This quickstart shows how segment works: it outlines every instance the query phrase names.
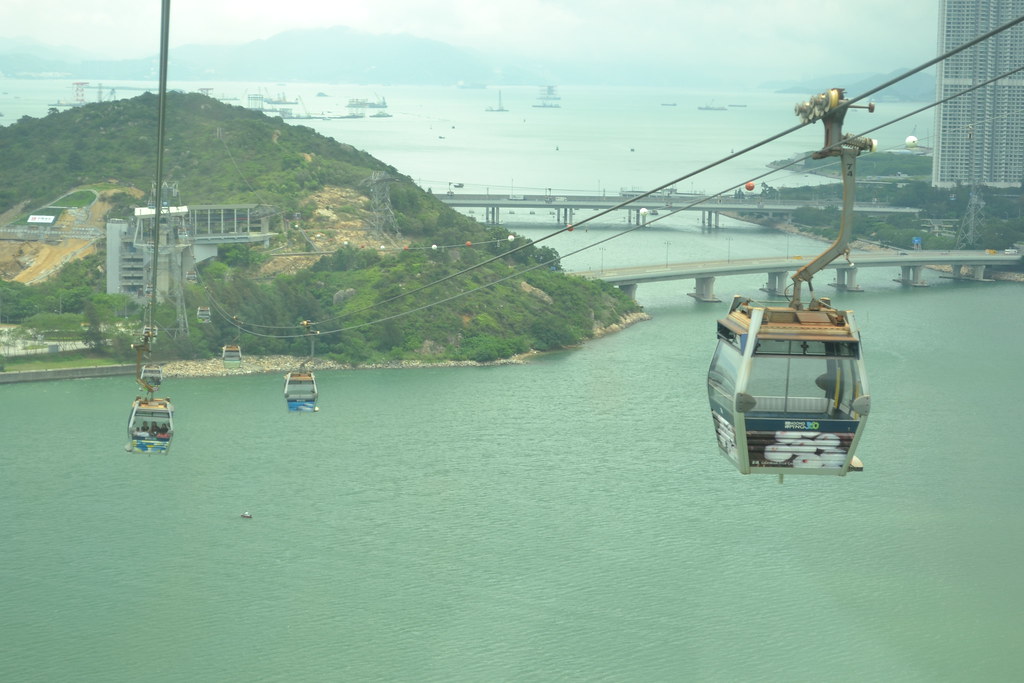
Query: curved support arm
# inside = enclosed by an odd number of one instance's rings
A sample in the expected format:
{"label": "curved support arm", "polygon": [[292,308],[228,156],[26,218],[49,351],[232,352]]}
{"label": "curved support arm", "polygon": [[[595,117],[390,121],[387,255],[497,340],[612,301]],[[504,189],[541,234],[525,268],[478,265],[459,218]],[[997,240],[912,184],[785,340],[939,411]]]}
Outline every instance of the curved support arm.
{"label": "curved support arm", "polygon": [[[877,142],[868,138],[856,138],[843,135],[841,129],[846,112],[851,106],[843,97],[845,90],[834,88],[803,103],[797,105],[795,111],[806,124],[820,119],[825,127],[825,147],[811,156],[818,159],[840,155],[843,186],[843,201],[839,232],[833,244],[816,258],[802,267],[792,277],[794,291],[789,306],[794,309],[801,309],[801,285],[806,281],[809,285],[814,275],[828,265],[839,256],[848,252],[853,230],[853,212],[855,189],[855,174],[856,158],[861,151],[873,151]],[[873,104],[867,107],[870,112],[874,110]]]}
{"label": "curved support arm", "polygon": [[791,299],[791,307],[795,309],[801,308],[800,295],[802,283],[811,281],[814,275],[824,268],[839,256],[847,253],[853,230],[853,210],[855,194],[855,176],[856,158],[861,150],[851,147],[842,147],[841,154],[842,177],[843,183],[843,201],[839,232],[833,244],[813,260],[802,267],[792,275],[793,287],[793,295]]}

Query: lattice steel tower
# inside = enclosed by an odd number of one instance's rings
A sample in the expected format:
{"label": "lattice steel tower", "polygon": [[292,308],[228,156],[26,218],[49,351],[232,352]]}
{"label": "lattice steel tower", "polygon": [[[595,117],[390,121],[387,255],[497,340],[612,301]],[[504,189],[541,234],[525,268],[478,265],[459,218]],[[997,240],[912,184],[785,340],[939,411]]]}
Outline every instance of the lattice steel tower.
{"label": "lattice steel tower", "polygon": [[390,200],[390,184],[398,181],[384,171],[374,171],[368,179],[362,182],[370,186],[371,209],[370,226],[374,232],[383,237],[401,237],[397,222]]}

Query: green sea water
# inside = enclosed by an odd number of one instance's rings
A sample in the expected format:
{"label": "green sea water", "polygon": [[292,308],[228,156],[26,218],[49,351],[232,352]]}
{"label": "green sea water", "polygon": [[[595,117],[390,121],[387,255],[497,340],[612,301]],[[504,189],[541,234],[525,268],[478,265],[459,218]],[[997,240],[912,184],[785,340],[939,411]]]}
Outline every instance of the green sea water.
{"label": "green sea water", "polygon": [[[1019,359],[1024,288],[1013,283],[955,283],[927,271],[930,288],[902,288],[882,269],[860,269],[861,293],[833,294],[836,304],[855,308],[863,335],[874,409],[858,452],[866,471],[843,477],[741,477],[717,452],[704,381],[722,305],[701,304],[686,295],[692,282],[641,285],[636,295],[653,319],[574,349],[515,366],[319,372],[320,413],[286,413],[280,375],[168,380],[161,391],[177,404],[177,432],[170,456],[129,455],[123,449],[129,407],[136,390],[129,377],[0,386],[0,681],[1011,681],[1024,675],[1014,644],[1019,632],[1021,546],[1018,531],[1022,426]],[[677,224],[640,231],[565,260],[568,268],[821,251],[820,243],[731,223],[712,235],[681,218]],[[616,220],[559,237],[560,252],[610,235]],[[718,296],[756,292],[764,277],[740,276],[717,281]],[[521,234],[542,236],[548,217],[522,217]]]}

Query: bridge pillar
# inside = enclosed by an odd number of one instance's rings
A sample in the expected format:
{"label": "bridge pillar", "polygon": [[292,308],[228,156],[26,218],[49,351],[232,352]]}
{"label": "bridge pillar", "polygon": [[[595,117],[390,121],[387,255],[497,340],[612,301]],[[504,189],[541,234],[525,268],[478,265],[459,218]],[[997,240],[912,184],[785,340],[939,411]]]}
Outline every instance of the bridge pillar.
{"label": "bridge pillar", "polygon": [[952,272],[951,276],[940,276],[960,280],[983,281],[995,281],[986,277],[986,270],[987,266],[983,264],[968,265],[962,264],[952,264],[951,268]]}
{"label": "bridge pillar", "polygon": [[632,225],[638,225],[636,226],[644,225],[646,222],[645,214],[642,214],[643,207],[635,209],[627,209],[629,218],[628,216],[627,222]]}
{"label": "bridge pillar", "polygon": [[788,284],[788,271],[773,271],[767,273],[768,280],[765,285],[761,290],[773,296],[784,296],[786,288]]}
{"label": "bridge pillar", "polygon": [[701,211],[701,220],[702,232],[705,227],[709,232],[712,228],[716,229],[720,227],[720,212],[703,209]]}
{"label": "bridge pillar", "polygon": [[635,300],[636,298],[637,283],[631,283],[629,284],[623,284],[617,285],[619,289],[628,295]]}
{"label": "bridge pillar", "polygon": [[687,294],[701,302],[716,303],[722,301],[715,296],[713,289],[715,278],[713,275],[706,277],[698,277],[695,281],[695,291]]}
{"label": "bridge pillar", "polygon": [[856,282],[857,267],[840,267],[836,269],[836,279],[833,284],[837,290],[854,292],[863,290]]}
{"label": "bridge pillar", "polygon": [[905,265],[901,267],[901,277],[895,281],[905,285],[921,287],[929,286],[920,278],[922,265]]}
{"label": "bridge pillar", "polygon": [[556,207],[556,221],[561,224],[566,225],[571,224],[573,220],[573,208],[569,207]]}
{"label": "bridge pillar", "polygon": [[498,225],[500,221],[500,207],[495,205],[486,207],[485,214],[485,223],[489,225]]}

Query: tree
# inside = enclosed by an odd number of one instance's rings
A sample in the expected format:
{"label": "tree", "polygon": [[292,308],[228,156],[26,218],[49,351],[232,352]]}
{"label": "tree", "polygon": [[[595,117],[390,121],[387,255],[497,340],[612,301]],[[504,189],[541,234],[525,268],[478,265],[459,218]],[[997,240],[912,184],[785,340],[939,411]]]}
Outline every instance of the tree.
{"label": "tree", "polygon": [[103,330],[104,326],[104,322],[101,309],[94,301],[88,300],[84,307],[84,312],[86,324],[82,329],[82,341],[93,350],[101,350],[106,344],[106,337]]}

